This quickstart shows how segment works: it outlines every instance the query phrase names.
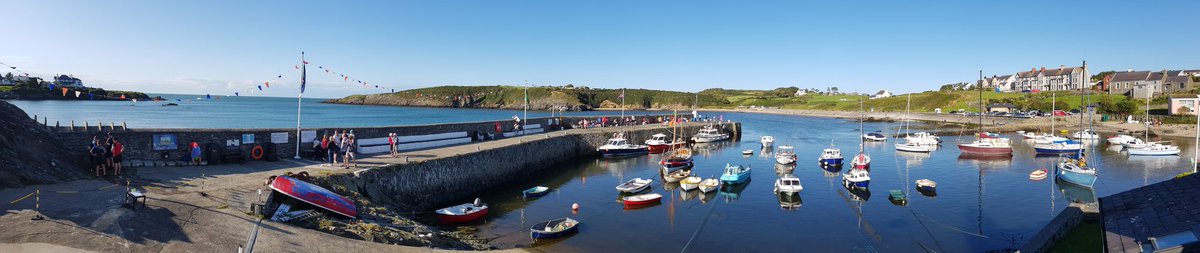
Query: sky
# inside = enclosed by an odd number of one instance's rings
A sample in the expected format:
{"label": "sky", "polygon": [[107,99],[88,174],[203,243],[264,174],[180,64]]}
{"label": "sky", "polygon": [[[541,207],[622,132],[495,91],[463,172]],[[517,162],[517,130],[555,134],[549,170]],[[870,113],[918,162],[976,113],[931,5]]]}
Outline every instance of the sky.
{"label": "sky", "polygon": [[[1195,18],[1200,1],[616,1],[69,1],[0,1],[4,39],[0,39],[0,62],[44,79],[56,74],[70,74],[83,79],[86,86],[147,92],[226,95],[276,81],[261,96],[296,96],[301,51],[310,63],[306,97],[332,97],[443,85],[579,85],[604,88],[636,88],[694,91],[710,88],[765,89],[790,86],[865,92],[886,89],[902,93],[936,89],[943,84],[977,80],[978,75],[1004,75],[1039,67],[1077,66],[1087,59],[1089,71],[1124,70],[1200,69],[1200,35]],[[324,67],[390,90],[364,88],[317,68]]]}

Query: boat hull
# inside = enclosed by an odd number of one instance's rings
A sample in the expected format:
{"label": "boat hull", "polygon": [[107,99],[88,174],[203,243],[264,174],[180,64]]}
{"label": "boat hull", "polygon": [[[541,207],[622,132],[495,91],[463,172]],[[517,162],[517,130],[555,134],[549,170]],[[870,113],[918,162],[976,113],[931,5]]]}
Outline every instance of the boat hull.
{"label": "boat hull", "polygon": [[735,175],[723,175],[720,177],[720,181],[725,184],[739,184],[744,182],[750,177],[749,172]]}
{"label": "boat hull", "polygon": [[550,191],[547,189],[543,190],[539,190],[535,188],[531,188],[524,191],[522,193],[524,197],[529,198],[545,196]]}
{"label": "boat hull", "polygon": [[634,156],[643,155],[648,153],[648,149],[642,149],[599,149],[598,151],[602,156],[607,157],[619,157]]}
{"label": "boat hull", "polygon": [[844,187],[849,188],[869,188],[869,182],[871,181],[856,181],[858,182],[847,180],[843,180],[843,183]]}
{"label": "boat hull", "polygon": [[1035,147],[1035,152],[1039,154],[1064,154],[1084,152],[1086,150],[1081,148],[1077,149],[1069,148],[1065,148],[1061,149],[1057,148],[1045,148]]}
{"label": "boat hull", "polygon": [[465,223],[469,222],[474,221],[484,216],[488,213],[488,208],[484,207],[479,211],[467,214],[462,215],[458,215],[438,214],[438,218],[441,224],[454,224]]}
{"label": "boat hull", "polygon": [[1180,149],[1164,150],[1147,150],[1133,149],[1129,149],[1128,151],[1130,155],[1145,156],[1172,156],[1180,154]]}
{"label": "boat hull", "polygon": [[823,165],[839,165],[843,164],[844,158],[823,158],[818,160],[818,162]]}
{"label": "boat hull", "polygon": [[290,177],[284,176],[277,176],[270,186],[274,190],[288,196],[332,212],[349,218],[353,218],[357,216],[356,206],[353,201],[345,197],[336,194],[322,187]]}
{"label": "boat hull", "polygon": [[1081,186],[1092,188],[1098,178],[1095,174],[1078,173],[1070,170],[1057,169],[1057,177],[1063,181]]}
{"label": "boat hull", "polygon": [[968,145],[963,144],[959,144],[958,146],[961,152],[966,153],[983,154],[1006,155],[1011,155],[1013,151],[1011,147],[979,147]]}

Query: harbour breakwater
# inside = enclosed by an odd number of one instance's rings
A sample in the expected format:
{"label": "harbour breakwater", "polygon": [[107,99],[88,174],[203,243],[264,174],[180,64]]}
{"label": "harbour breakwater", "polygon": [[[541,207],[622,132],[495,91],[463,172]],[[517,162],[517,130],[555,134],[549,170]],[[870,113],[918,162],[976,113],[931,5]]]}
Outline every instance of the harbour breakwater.
{"label": "harbour breakwater", "polygon": [[[626,127],[616,127],[589,129],[575,129],[566,131],[525,136],[510,140],[503,144],[484,149],[469,145],[454,149],[448,148],[444,152],[462,152],[448,154],[442,158],[385,166],[349,173],[329,175],[323,179],[336,190],[354,196],[366,198],[374,203],[420,211],[443,207],[456,201],[467,201],[480,195],[489,189],[512,182],[534,177],[539,173],[554,169],[553,164],[580,158],[599,156],[596,148],[604,144],[614,133],[621,132],[634,143],[639,143],[655,134],[670,134],[670,128],[661,124]],[[734,139],[740,138],[741,124],[736,122],[711,123],[706,122],[684,123],[677,131],[679,138],[689,138],[704,126],[711,125],[731,134]]]}

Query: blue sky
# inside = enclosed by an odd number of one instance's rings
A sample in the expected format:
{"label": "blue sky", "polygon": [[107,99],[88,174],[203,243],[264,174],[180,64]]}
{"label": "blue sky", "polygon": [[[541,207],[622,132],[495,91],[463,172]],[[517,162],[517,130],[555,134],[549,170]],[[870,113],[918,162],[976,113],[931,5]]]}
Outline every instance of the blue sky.
{"label": "blue sky", "polygon": [[332,97],[380,91],[346,83],[315,68],[318,64],[367,82],[402,89],[442,85],[519,85],[526,81],[539,85],[573,84],[609,88],[641,88],[695,91],[710,88],[839,87],[847,92],[885,89],[906,92],[935,89],[941,84],[975,80],[980,69],[987,75],[1010,74],[1036,67],[1074,66],[1087,59],[1091,71],[1135,69],[1200,69],[1200,37],[1194,20],[1200,1],[944,1],[754,1],[391,1],[369,2],[317,1],[46,1],[2,2],[4,39],[0,39],[0,61],[44,78],[59,73],[74,74],[90,86],[152,92],[229,94],[270,80],[279,82],[261,96],[294,96],[298,73],[291,68],[299,62],[299,51],[306,51],[311,64],[308,97]]}

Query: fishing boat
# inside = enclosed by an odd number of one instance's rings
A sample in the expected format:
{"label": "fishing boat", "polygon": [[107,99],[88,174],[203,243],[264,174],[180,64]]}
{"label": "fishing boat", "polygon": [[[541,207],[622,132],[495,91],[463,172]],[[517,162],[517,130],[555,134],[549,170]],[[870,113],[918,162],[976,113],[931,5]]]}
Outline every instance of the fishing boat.
{"label": "fishing boat", "polygon": [[645,194],[623,197],[623,203],[626,208],[641,206],[652,204],[660,202],[663,195],[656,193],[648,193],[650,194]]}
{"label": "fishing boat", "polygon": [[746,149],[742,151],[742,154],[746,156],[754,155],[753,154],[754,151],[750,149]]}
{"label": "fishing boat", "polygon": [[1112,144],[1113,145],[1121,145],[1129,141],[1133,140],[1137,139],[1136,138],[1130,135],[1123,134],[1119,134],[1119,135],[1112,136],[1106,139],[1108,143]]}
{"label": "fishing boat", "polygon": [[920,179],[915,181],[916,185],[917,185],[917,189],[924,191],[936,191],[937,184],[935,181],[928,179]]}
{"label": "fishing boat", "polygon": [[621,133],[616,133],[613,137],[609,139],[605,145],[600,146],[597,150],[603,157],[615,157],[634,156],[646,154],[648,153],[648,147],[645,145],[637,145],[628,142]]}
{"label": "fishing boat", "polygon": [[620,192],[629,193],[633,193],[640,192],[648,188],[652,182],[652,179],[634,178],[617,186],[616,189]]}
{"label": "fishing boat", "polygon": [[889,199],[893,204],[903,206],[907,204],[907,198],[903,191],[899,190],[889,190]]}
{"label": "fishing boat", "polygon": [[1091,129],[1084,129],[1084,130],[1073,133],[1071,137],[1075,139],[1088,140],[1092,140],[1099,139],[1100,137],[1096,132]]}
{"label": "fishing boat", "polygon": [[664,168],[664,174],[671,170],[685,168],[689,168],[693,166],[692,150],[688,148],[679,148],[671,151],[670,155],[660,161],[660,165]]}
{"label": "fishing boat", "polygon": [[488,205],[481,203],[477,198],[474,203],[467,203],[435,210],[436,215],[442,224],[455,224],[468,222],[476,220],[484,216],[488,213]]}
{"label": "fishing boat", "polygon": [[774,141],[774,138],[771,136],[762,136],[760,140],[762,146],[769,146],[773,145]]}
{"label": "fishing boat", "polygon": [[867,133],[862,136],[863,139],[867,141],[879,142],[886,141],[887,137],[879,132],[878,130],[877,132]]}
{"label": "fishing boat", "polygon": [[1029,179],[1035,181],[1039,181],[1047,178],[1048,174],[1047,170],[1045,169],[1039,169],[1032,171],[1029,175]]}
{"label": "fishing boat", "polygon": [[672,182],[678,182],[686,178],[691,174],[689,170],[674,170],[676,171],[669,172],[664,178],[665,181],[669,183]]}
{"label": "fishing boat", "polygon": [[796,193],[800,192],[803,188],[799,180],[796,176],[788,174],[775,180],[774,191],[778,193]]}
{"label": "fishing boat", "polygon": [[918,145],[920,144],[906,142],[902,144],[896,144],[895,147],[896,151],[911,152],[928,153],[933,151],[934,146],[926,145]]}
{"label": "fishing boat", "polygon": [[821,155],[818,160],[818,163],[823,166],[838,166],[842,165],[844,159],[839,149],[831,143],[830,147],[823,150]]}
{"label": "fishing boat", "polygon": [[796,210],[802,206],[802,199],[799,194],[794,193],[776,192],[776,194],[780,204],[780,206],[783,210],[787,210],[792,211]]}
{"label": "fishing boat", "polygon": [[721,185],[719,180],[713,178],[709,178],[704,180],[700,183],[698,187],[702,192],[707,193],[721,189]]}
{"label": "fishing boat", "polygon": [[727,164],[725,168],[724,172],[720,177],[721,182],[727,184],[738,184],[744,182],[750,178],[750,174],[751,170],[749,166],[735,165]]}
{"label": "fishing boat", "polygon": [[791,146],[786,145],[782,146],[779,146],[775,154],[776,162],[780,164],[790,164],[795,163],[797,158],[794,149],[795,148]]}
{"label": "fishing boat", "polygon": [[1086,187],[1092,188],[1098,178],[1096,168],[1091,168],[1080,164],[1073,160],[1067,160],[1069,161],[1060,162],[1056,167],[1056,172],[1057,178],[1067,182]]}
{"label": "fishing boat", "polygon": [[1157,143],[1152,143],[1140,148],[1132,148],[1127,150],[1128,154],[1132,156],[1168,156],[1177,155],[1181,152],[1178,146],[1170,145],[1163,144],[1159,142],[1155,142]]}
{"label": "fishing boat", "polygon": [[1065,154],[1083,152],[1085,148],[1084,149],[1084,144],[1073,140],[1065,139],[1046,144],[1038,144],[1034,146],[1035,152],[1038,154]]}
{"label": "fishing boat", "polygon": [[655,134],[649,139],[644,142],[647,145],[648,153],[654,154],[658,154],[663,153],[673,148],[677,148],[687,143],[677,140],[673,142],[668,140],[666,134]]}
{"label": "fishing boat", "polygon": [[536,186],[522,191],[522,195],[527,198],[540,197],[546,195],[549,191],[549,187],[541,186]]}
{"label": "fishing boat", "polygon": [[859,188],[868,188],[870,180],[869,171],[862,169],[854,168],[847,172],[848,173],[843,173],[843,186],[848,189]]}
{"label": "fishing boat", "polygon": [[714,142],[725,140],[730,138],[729,134],[724,133],[711,125],[708,125],[701,129],[697,134],[692,137],[692,141],[697,143],[701,143]]}
{"label": "fishing boat", "polygon": [[357,215],[357,208],[354,202],[348,198],[336,194],[322,187],[288,176],[276,176],[271,180],[270,188],[277,192],[306,203],[348,218],[355,218]]}
{"label": "fishing boat", "polygon": [[536,224],[531,227],[531,238],[535,239],[550,238],[554,238],[559,237],[577,232],[580,222],[570,218],[559,218],[561,219],[550,220]]}
{"label": "fishing boat", "polygon": [[679,181],[680,188],[685,191],[689,191],[697,189],[702,182],[702,178],[694,176],[691,176]]}

